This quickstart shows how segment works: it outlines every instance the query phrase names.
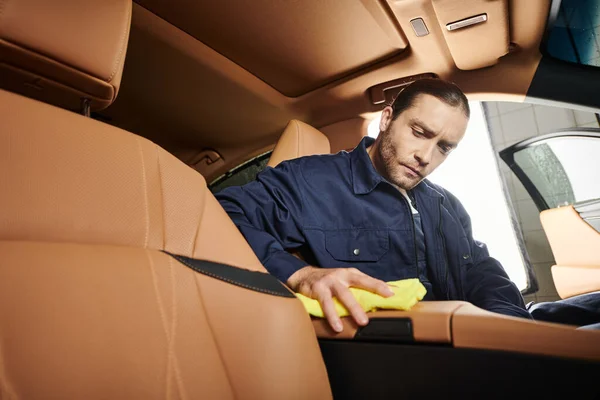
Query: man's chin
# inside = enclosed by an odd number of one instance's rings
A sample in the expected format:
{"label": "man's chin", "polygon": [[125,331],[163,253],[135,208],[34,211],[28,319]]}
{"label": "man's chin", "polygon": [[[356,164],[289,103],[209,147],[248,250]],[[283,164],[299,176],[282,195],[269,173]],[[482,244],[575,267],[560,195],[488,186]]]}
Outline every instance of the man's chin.
{"label": "man's chin", "polygon": [[395,185],[402,189],[406,191],[408,191],[412,189],[420,183],[422,179],[415,179],[413,180],[405,178],[407,177],[403,177],[400,179],[396,179],[394,182]]}

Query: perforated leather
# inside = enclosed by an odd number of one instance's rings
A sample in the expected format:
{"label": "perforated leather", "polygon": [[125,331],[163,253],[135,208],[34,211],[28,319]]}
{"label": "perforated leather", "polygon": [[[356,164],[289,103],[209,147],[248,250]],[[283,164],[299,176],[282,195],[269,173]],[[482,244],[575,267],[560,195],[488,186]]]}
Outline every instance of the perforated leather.
{"label": "perforated leather", "polygon": [[113,398],[326,399],[331,397],[326,372],[309,317],[296,298],[277,297],[237,286],[197,273],[160,250],[264,272],[262,265],[207,188],[203,177],[148,140],[68,111],[0,90],[0,277],[0,397],[30,399],[53,397],[96,399]]}

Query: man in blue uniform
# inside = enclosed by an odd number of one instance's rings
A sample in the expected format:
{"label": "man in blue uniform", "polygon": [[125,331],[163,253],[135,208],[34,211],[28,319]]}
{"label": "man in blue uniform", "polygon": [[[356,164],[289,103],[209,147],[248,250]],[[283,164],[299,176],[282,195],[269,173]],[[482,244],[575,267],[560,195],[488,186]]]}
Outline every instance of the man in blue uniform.
{"label": "man in blue uniform", "polygon": [[[485,245],[473,239],[469,215],[455,196],[424,178],[443,162],[464,136],[470,113],[467,98],[456,85],[439,79],[423,79],[413,83],[400,92],[392,105],[383,109],[378,139],[364,138],[352,152],[304,157],[284,162],[274,168],[268,167],[258,175],[257,180],[240,187],[230,187],[217,194],[217,198],[251,246],[268,271],[294,290],[319,301],[332,328],[337,331],[343,329],[331,298],[336,297],[344,304],[359,325],[365,325],[369,320],[349,291],[348,287],[359,287],[387,296],[392,294],[384,281],[419,278],[428,291],[425,300],[466,300],[484,309],[507,315],[531,318],[524,305],[523,298],[498,261],[490,257]],[[463,177],[465,185],[478,185],[467,174]],[[290,251],[300,252],[304,259],[293,256]]]}

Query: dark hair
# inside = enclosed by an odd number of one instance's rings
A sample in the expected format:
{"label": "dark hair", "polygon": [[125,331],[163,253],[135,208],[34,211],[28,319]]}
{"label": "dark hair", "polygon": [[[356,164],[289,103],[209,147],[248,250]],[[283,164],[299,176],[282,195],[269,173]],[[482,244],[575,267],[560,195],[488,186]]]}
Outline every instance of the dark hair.
{"label": "dark hair", "polygon": [[465,95],[459,87],[453,83],[435,78],[425,78],[414,81],[400,91],[390,106],[393,108],[392,120],[396,120],[401,113],[407,109],[413,106],[414,101],[419,95],[424,94],[433,96],[453,107],[460,107],[468,119],[470,116],[470,110],[468,100]]}

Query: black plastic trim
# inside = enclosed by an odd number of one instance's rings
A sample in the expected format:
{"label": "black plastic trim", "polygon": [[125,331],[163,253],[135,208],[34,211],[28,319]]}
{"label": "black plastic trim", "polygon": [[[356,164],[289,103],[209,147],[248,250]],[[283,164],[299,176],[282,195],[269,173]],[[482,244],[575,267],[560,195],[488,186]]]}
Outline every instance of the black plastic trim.
{"label": "black plastic trim", "polygon": [[369,321],[369,324],[358,329],[354,337],[355,340],[367,340],[386,341],[404,343],[414,342],[413,326],[410,318],[374,318]]}
{"label": "black plastic trim", "polygon": [[423,399],[568,399],[575,398],[600,399],[600,386],[597,381],[600,374],[600,363],[575,359],[553,357],[512,352],[458,348],[447,345],[433,345],[425,343],[405,344],[378,343],[320,339],[319,343],[328,374],[334,399]]}
{"label": "black plastic trim", "polygon": [[173,254],[165,251],[165,253],[171,256],[183,264],[197,272],[207,276],[238,286],[254,291],[281,297],[295,298],[294,294],[274,276],[267,273],[257,271],[253,271],[205,260],[200,260]]}
{"label": "black plastic trim", "polygon": [[527,93],[525,102],[540,103],[544,100],[552,101],[554,106],[562,105],[567,108],[573,108],[577,106],[591,108],[595,110],[600,109],[600,74],[600,68],[592,66],[577,64],[559,60],[545,54],[540,61]]}

